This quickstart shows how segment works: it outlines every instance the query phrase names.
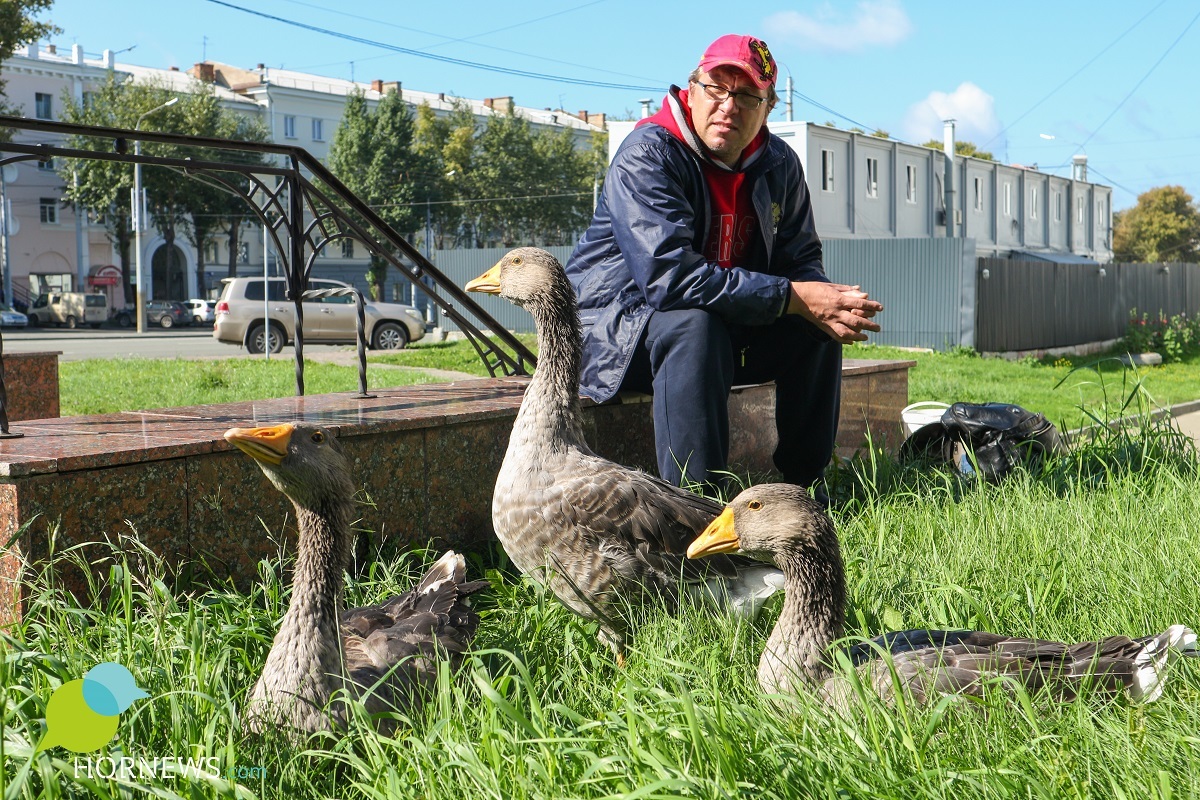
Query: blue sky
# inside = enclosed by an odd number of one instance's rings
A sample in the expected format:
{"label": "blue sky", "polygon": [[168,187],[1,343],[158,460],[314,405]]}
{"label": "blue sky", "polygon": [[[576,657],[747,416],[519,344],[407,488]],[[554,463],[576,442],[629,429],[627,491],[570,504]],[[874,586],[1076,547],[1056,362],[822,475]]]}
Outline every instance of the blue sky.
{"label": "blue sky", "polygon": [[[756,34],[768,43],[781,67],[781,86],[790,73],[796,88],[794,119],[882,129],[905,141],[940,140],[943,116],[957,117],[959,138],[971,140],[1006,163],[1033,165],[1066,176],[1073,153],[1088,154],[1091,180],[1114,186],[1114,208],[1131,207],[1138,194],[1158,185],[1179,184],[1200,198],[1200,4],[1193,0],[1148,0],[1143,4],[1106,0],[1011,0],[1005,3],[932,0],[858,0],[854,2],[652,2],[648,0],[570,0],[506,3],[459,0],[437,3],[390,0],[220,0],[120,0],[56,0],[48,17],[64,30],[53,40],[61,46],[79,43],[89,54],[134,47],[117,59],[151,67],[187,67],[206,58],[249,68],[258,63],[359,80],[397,80],[414,89],[478,98],[511,95],[519,105],[605,112],[616,118],[635,116],[643,96],[660,100],[670,82],[682,83],[709,41],[727,32]],[[339,37],[279,20],[345,34]],[[550,79],[514,75],[504,70],[539,74]],[[245,7],[280,21],[228,7]],[[771,118],[785,119],[782,102]]]}

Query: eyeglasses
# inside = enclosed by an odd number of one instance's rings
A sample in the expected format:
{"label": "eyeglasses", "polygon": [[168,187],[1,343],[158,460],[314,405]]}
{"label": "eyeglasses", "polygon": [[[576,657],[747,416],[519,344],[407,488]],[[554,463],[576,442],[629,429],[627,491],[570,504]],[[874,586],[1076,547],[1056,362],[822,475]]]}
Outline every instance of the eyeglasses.
{"label": "eyeglasses", "polygon": [[708,97],[719,105],[732,96],[738,108],[748,111],[756,111],[766,102],[766,98],[746,92],[734,92],[722,86],[702,83],[695,81],[704,91]]}

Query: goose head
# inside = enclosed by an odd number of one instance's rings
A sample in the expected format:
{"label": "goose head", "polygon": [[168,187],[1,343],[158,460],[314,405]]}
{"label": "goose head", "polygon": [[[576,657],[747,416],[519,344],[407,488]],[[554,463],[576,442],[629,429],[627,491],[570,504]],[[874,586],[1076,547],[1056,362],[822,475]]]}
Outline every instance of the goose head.
{"label": "goose head", "polygon": [[511,251],[485,273],[469,282],[465,288],[469,291],[498,295],[521,307],[555,302],[564,287],[569,291],[570,286],[561,263],[550,253],[539,248],[523,247]]}
{"label": "goose head", "polygon": [[331,499],[353,497],[354,489],[350,476],[350,463],[332,431],[319,426],[302,423],[287,423],[279,425],[250,428],[232,428],[223,435],[227,441],[253,458],[275,487],[303,509],[318,510],[324,508]]}
{"label": "goose head", "polygon": [[836,548],[836,537],[831,522],[821,507],[803,487],[789,484],[763,484],[750,487],[735,497],[722,512],[690,545],[687,552],[689,558],[698,558],[720,553],[737,553],[784,568],[787,559],[780,556],[828,550],[831,538]]}

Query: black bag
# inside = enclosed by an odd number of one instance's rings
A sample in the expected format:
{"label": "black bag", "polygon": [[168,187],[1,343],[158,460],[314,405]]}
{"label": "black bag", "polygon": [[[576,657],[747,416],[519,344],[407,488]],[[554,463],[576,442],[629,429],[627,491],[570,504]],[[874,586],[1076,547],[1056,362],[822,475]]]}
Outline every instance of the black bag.
{"label": "black bag", "polygon": [[1036,465],[1048,454],[1062,453],[1065,449],[1056,428],[1040,413],[1032,412],[1013,404],[994,403],[976,404],[959,402],[950,406],[939,421],[925,425],[913,433],[901,446],[900,455],[902,459],[921,456],[949,462],[965,475],[974,473],[977,465],[980,474],[989,481],[997,482],[1019,464]]}

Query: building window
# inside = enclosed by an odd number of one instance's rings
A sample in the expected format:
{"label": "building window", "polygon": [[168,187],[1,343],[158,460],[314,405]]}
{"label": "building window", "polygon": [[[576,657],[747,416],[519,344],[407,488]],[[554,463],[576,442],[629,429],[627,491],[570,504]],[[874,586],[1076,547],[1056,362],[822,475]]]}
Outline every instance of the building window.
{"label": "building window", "polygon": [[1054,195],[1055,201],[1055,206],[1054,219],[1057,223],[1062,221],[1062,191],[1055,191]]}
{"label": "building window", "polygon": [[49,120],[53,118],[52,113],[52,95],[47,93],[35,93],[35,112],[36,118],[40,119]]}
{"label": "building window", "polygon": [[246,264],[250,263],[250,251],[249,242],[241,241],[238,246],[238,262],[242,264]]}
{"label": "building window", "polygon": [[822,187],[823,191],[834,192],[834,151],[822,149]]}
{"label": "building window", "polygon": [[323,120],[315,117],[312,121],[312,141],[324,141],[323,132]]}
{"label": "building window", "polygon": [[350,259],[354,258],[354,240],[350,239],[343,239],[341,242],[341,253],[343,258]]}
{"label": "building window", "polygon": [[1077,223],[1084,223],[1084,200],[1082,196],[1077,199]]}
{"label": "building window", "polygon": [[296,118],[292,115],[285,115],[283,119],[284,135],[285,138],[293,139],[296,138]]}
{"label": "building window", "polygon": [[973,180],[974,194],[974,210],[978,212],[983,210],[983,180],[979,177],[975,177]]}
{"label": "building window", "polygon": [[1007,182],[1004,183],[1003,200],[1003,213],[1006,217],[1011,216],[1011,184]]}
{"label": "building window", "polygon": [[906,201],[912,203],[916,203],[917,179],[917,172],[916,165],[906,165]]}
{"label": "building window", "polygon": [[44,160],[38,161],[38,170],[45,172],[53,172],[56,166],[54,158],[49,158]]}
{"label": "building window", "polygon": [[878,158],[866,158],[866,178],[867,182],[866,189],[866,193],[867,197],[874,198],[878,196]]}
{"label": "building window", "polygon": [[1037,187],[1031,187],[1030,192],[1030,199],[1029,218],[1035,221],[1038,217],[1038,191]]}
{"label": "building window", "polygon": [[59,222],[58,213],[58,201],[53,198],[39,198],[39,211],[41,224],[56,224]]}

